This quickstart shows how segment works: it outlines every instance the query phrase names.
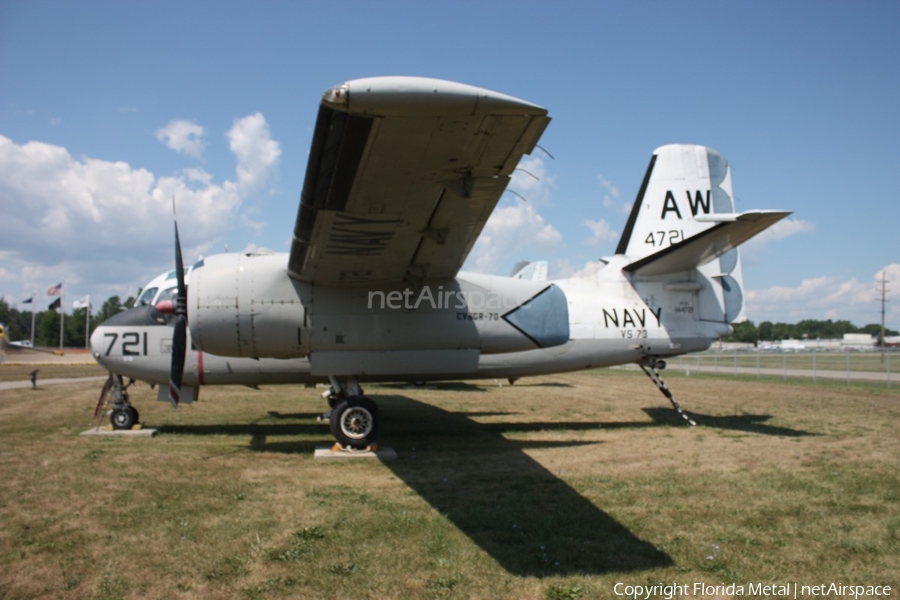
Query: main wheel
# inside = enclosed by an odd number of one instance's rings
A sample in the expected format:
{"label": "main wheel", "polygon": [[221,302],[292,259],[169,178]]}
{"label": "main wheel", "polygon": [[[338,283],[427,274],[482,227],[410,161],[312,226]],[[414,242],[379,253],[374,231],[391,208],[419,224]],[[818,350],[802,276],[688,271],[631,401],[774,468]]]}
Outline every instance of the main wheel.
{"label": "main wheel", "polygon": [[138,412],[130,406],[125,407],[115,408],[111,414],[111,423],[114,429],[123,430],[130,430],[137,422]]}
{"label": "main wheel", "polygon": [[378,407],[371,399],[365,396],[351,396],[338,403],[332,412],[330,420],[330,430],[339,443],[345,446],[357,449],[363,449],[375,442],[378,433],[380,416]]}

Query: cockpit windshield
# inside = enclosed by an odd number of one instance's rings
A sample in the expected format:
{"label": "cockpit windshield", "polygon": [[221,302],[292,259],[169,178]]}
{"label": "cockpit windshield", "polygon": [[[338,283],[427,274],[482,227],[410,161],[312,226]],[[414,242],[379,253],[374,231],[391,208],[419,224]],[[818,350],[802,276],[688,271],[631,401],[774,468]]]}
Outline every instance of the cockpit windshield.
{"label": "cockpit windshield", "polygon": [[158,289],[157,287],[151,287],[144,290],[141,294],[136,304],[137,306],[144,305],[148,305],[153,303],[154,296],[155,296]]}
{"label": "cockpit windshield", "polygon": [[177,287],[173,287],[160,291],[158,298],[156,300],[155,304],[165,300],[175,300],[177,296]]}

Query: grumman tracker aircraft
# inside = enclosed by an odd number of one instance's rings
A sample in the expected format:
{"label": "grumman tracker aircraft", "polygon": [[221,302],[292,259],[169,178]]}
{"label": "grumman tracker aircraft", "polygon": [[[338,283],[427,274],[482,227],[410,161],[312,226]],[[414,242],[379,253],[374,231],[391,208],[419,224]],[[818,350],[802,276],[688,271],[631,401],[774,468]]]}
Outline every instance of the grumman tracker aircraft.
{"label": "grumman tracker aircraft", "polygon": [[737,246],[791,213],[780,211],[735,212],[730,167],[717,151],[696,145],[668,145],[655,150],[614,256],[603,260],[594,275],[547,282],[541,277],[505,277],[466,273],[459,270],[524,154],[531,153],[550,120],[544,108],[512,97],[459,83],[410,77],[383,77],[351,81],[325,91],[319,110],[290,254],[250,253],[208,256],[193,266],[187,291],[176,224],[176,301],[130,309],[104,322],[91,337],[94,355],[112,374],[100,397],[114,393],[113,425],[127,427],[137,419],[121,377],[169,384],[168,399],[175,404],[192,400],[199,385],[330,382],[330,431],[348,449],[372,446],[379,431],[379,408],[359,385],[368,382],[524,377],[631,363],[638,363],[681,412],[658,373],[665,357],[703,350],[732,330],[729,323],[744,318],[741,269]]}

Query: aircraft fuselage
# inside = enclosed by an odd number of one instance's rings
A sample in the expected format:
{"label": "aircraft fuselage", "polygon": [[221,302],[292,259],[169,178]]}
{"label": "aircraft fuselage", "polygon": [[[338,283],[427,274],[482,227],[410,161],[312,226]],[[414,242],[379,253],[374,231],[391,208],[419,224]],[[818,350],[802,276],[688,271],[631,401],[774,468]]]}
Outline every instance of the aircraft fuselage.
{"label": "aircraft fuselage", "polygon": [[[190,338],[184,385],[304,383],[326,382],[329,376],[354,376],[360,381],[441,380],[483,378],[508,378],[609,366],[707,349],[713,340],[730,332],[711,282],[698,270],[673,276],[640,277],[621,271],[618,258],[588,277],[545,282],[463,273],[454,279],[431,281],[415,286],[321,288],[290,279],[285,272],[285,255],[225,255],[206,259],[204,266],[193,269],[189,293]],[[91,339],[94,356],[110,370],[124,376],[161,384],[168,381],[173,330],[168,320],[128,319],[128,310],[98,327]],[[212,278],[204,274],[213,265]]]}

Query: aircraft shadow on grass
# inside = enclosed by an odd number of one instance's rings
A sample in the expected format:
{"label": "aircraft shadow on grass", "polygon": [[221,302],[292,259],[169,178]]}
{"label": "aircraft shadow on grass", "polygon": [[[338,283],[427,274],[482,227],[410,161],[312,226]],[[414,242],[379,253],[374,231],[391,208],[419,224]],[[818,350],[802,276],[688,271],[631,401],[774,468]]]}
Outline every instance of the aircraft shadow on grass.
{"label": "aircraft shadow on grass", "polygon": [[670,566],[674,563],[669,556],[638,537],[524,452],[527,448],[550,447],[573,447],[596,442],[523,441],[507,439],[501,431],[473,420],[470,413],[452,412],[399,395],[379,398],[384,417],[383,439],[395,440],[400,458],[383,464],[513,575],[538,577],[581,573],[586,574],[635,571]]}
{"label": "aircraft shadow on grass", "polygon": [[[503,412],[452,412],[400,395],[379,395],[377,399],[384,416],[382,439],[391,440],[401,457],[384,465],[509,572],[521,576],[543,576],[637,571],[674,565],[669,556],[638,537],[524,452],[525,449],[575,447],[598,442],[517,440],[505,437],[510,432],[564,431],[681,426],[685,423],[672,408],[644,408],[651,420],[637,422],[479,423],[473,418],[513,416]],[[270,410],[268,417],[283,422],[228,425],[182,425],[161,427],[161,433],[199,435],[250,436],[250,448],[255,451],[285,453],[310,453],[328,439],[327,425],[309,422],[317,415],[306,413],[281,413]],[[766,424],[769,415],[713,416],[691,413],[701,426],[769,435],[798,437],[813,434]],[[314,437],[313,441],[268,441],[272,437],[299,435]]]}
{"label": "aircraft shadow on grass", "polygon": [[[401,458],[383,462],[387,468],[512,574],[537,577],[580,573],[593,574],[642,570],[673,565],[670,557],[638,537],[528,455],[522,450],[541,447],[571,447],[596,443],[576,441],[520,441],[507,439],[502,431],[473,420],[475,416],[503,416],[507,413],[473,413],[451,412],[399,395],[378,395],[377,400],[383,415],[382,440],[391,440]],[[272,413],[267,416],[283,422],[227,425],[177,425],[160,427],[160,432],[169,434],[249,436],[251,450],[284,453],[311,453],[316,445],[329,444],[327,425],[308,423],[315,415],[300,413]],[[311,441],[268,441],[272,437],[300,435],[317,437]],[[306,422],[284,423],[294,419]]]}
{"label": "aircraft shadow on grass", "polygon": [[[817,434],[795,429],[767,424],[773,415],[757,415],[749,414],[718,416],[709,415],[688,411],[690,415],[700,426],[718,429],[785,437],[798,437],[813,436]],[[643,412],[650,417],[655,425],[684,425],[684,419],[672,408],[643,408]]]}
{"label": "aircraft shadow on grass", "polygon": [[[500,432],[583,431],[602,429],[612,430],[621,429],[635,429],[654,428],[667,426],[686,427],[685,421],[674,409],[654,407],[641,409],[652,421],[594,422],[545,422],[499,423],[482,424],[483,427]],[[772,415],[754,415],[748,414],[738,415],[716,416],[689,411],[689,415],[702,427],[784,437],[801,437],[819,435],[799,430],[766,424]],[[500,416],[513,413],[470,413],[469,416]]]}

